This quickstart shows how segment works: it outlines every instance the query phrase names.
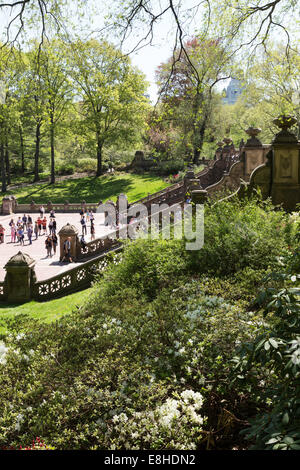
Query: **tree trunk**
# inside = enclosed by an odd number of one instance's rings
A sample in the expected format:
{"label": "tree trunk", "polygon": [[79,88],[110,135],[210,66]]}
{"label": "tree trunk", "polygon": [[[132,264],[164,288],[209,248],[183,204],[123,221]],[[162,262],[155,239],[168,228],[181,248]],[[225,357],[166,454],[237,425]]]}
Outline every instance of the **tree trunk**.
{"label": "tree trunk", "polygon": [[103,143],[100,138],[100,132],[98,131],[96,132],[97,140],[97,170],[96,175],[98,176],[102,175],[102,153]]}
{"label": "tree trunk", "polygon": [[21,172],[23,176],[25,172],[25,168],[24,151],[24,146],[23,131],[22,126],[19,126],[20,145],[21,155]]}
{"label": "tree trunk", "polygon": [[5,164],[4,145],[1,139],[0,146],[0,159],[1,177],[2,186],[1,189],[2,193],[5,193],[7,188],[6,177]]}
{"label": "tree trunk", "polygon": [[199,112],[201,105],[203,101],[201,93],[198,90],[194,99],[193,108],[193,164],[198,164],[199,162],[199,158],[201,150],[199,144],[199,116]]}
{"label": "tree trunk", "polygon": [[34,182],[40,181],[39,180],[39,163],[40,143],[40,139],[41,139],[40,135],[41,123],[38,121],[36,125],[36,129],[35,146],[35,152],[34,171]]}
{"label": "tree trunk", "polygon": [[8,141],[8,132],[6,129],[5,144],[5,163],[7,179],[7,183],[8,185],[11,184],[10,166],[9,156]]}
{"label": "tree trunk", "polygon": [[195,148],[194,149],[194,157],[193,162],[194,164],[198,164],[202,149],[204,140],[204,136],[206,128],[206,114],[200,127],[199,132],[199,136],[197,139],[197,144]]}
{"label": "tree trunk", "polygon": [[51,116],[50,121],[50,135],[51,155],[51,184],[54,184],[55,182],[55,151],[54,147],[55,141],[55,136],[54,121],[53,116]]}

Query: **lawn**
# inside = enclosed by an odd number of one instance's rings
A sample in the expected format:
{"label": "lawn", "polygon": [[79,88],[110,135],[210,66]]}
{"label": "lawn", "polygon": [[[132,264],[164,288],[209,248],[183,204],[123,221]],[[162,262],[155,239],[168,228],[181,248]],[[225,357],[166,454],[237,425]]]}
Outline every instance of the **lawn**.
{"label": "lawn", "polygon": [[104,175],[100,177],[91,176],[76,179],[64,180],[52,185],[48,183],[38,183],[10,191],[5,194],[13,194],[17,199],[19,203],[29,203],[33,200],[38,203],[46,204],[49,200],[53,203],[63,203],[67,200],[71,203],[75,203],[84,200],[89,203],[99,202],[100,200],[105,201],[109,199],[116,200],[117,195],[124,192],[127,196],[130,203],[145,196],[149,193],[154,193],[168,186],[168,184],[160,177],[148,175],[140,175],[124,173],[118,173],[114,175]]}
{"label": "lawn", "polygon": [[33,301],[20,305],[14,305],[2,303],[0,305],[0,335],[7,334],[7,326],[6,321],[12,319],[16,319],[16,317],[26,315],[33,319],[49,323],[58,319],[63,315],[70,313],[85,300],[89,297],[92,289],[91,288],[83,291],[66,296],[62,298],[56,299],[46,302],[39,302]]}

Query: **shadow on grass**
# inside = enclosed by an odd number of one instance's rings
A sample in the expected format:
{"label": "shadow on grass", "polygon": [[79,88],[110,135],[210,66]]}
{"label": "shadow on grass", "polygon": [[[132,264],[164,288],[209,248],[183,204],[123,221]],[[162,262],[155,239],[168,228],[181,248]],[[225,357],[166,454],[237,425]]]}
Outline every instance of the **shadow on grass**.
{"label": "shadow on grass", "polygon": [[29,203],[33,200],[39,203],[45,204],[50,201],[53,203],[63,203],[68,200],[71,203],[77,203],[84,200],[88,203],[93,203],[110,199],[115,199],[119,193],[127,193],[131,190],[135,189],[134,196],[134,200],[147,195],[147,183],[163,182],[159,178],[148,175],[133,175],[129,174],[125,176],[127,177],[106,175],[101,177],[88,177],[72,180],[65,180],[54,185],[49,184],[41,185],[32,192],[24,194],[22,190],[17,197],[19,203]]}

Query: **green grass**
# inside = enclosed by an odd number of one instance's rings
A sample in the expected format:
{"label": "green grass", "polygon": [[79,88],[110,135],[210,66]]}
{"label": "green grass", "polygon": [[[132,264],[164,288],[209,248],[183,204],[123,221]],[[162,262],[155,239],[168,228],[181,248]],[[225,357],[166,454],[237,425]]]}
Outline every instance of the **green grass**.
{"label": "green grass", "polygon": [[4,335],[9,331],[6,322],[7,320],[14,319],[21,315],[26,315],[31,318],[37,320],[48,323],[52,322],[60,318],[61,316],[72,312],[76,306],[82,305],[83,301],[88,299],[92,289],[91,288],[83,291],[66,296],[65,297],[45,302],[39,302],[33,301],[20,305],[15,305],[3,303],[0,304],[0,335]]}
{"label": "green grass", "polygon": [[7,192],[6,194],[13,194],[17,199],[19,203],[29,203],[33,200],[37,203],[46,204],[49,200],[53,203],[63,203],[67,200],[71,203],[77,203],[83,200],[89,203],[103,201],[110,199],[115,200],[120,193],[125,193],[130,203],[150,193],[156,192],[168,186],[168,184],[159,177],[150,175],[140,175],[124,173],[119,173],[114,175],[105,175],[98,177],[93,176],[75,179],[65,180],[52,185],[48,183],[39,183]]}

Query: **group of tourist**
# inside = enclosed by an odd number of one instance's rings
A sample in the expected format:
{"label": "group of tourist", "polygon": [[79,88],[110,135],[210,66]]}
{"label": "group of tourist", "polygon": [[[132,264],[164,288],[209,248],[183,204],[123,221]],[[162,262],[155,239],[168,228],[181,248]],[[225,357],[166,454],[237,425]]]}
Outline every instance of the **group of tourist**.
{"label": "group of tourist", "polygon": [[[9,221],[11,239],[11,243],[20,243],[20,245],[25,245],[25,232],[27,235],[28,239],[30,246],[33,240],[33,236],[35,236],[35,240],[42,235],[48,235],[47,228],[47,218],[40,215],[37,220],[33,223],[32,216],[24,214],[22,218],[19,216],[16,222],[12,218],[10,222]],[[48,224],[49,236],[53,236],[57,238],[56,235],[56,224],[55,215],[52,210]],[[0,232],[2,232],[2,238],[1,243],[5,242],[4,241],[4,235],[5,229],[1,224],[0,228]]]}
{"label": "group of tourist", "polygon": [[[25,237],[27,234],[28,245],[32,245],[35,240],[42,236],[46,236],[45,241],[46,257],[48,258],[56,255],[58,243],[57,230],[57,224],[54,210],[50,211],[48,220],[45,214],[45,210],[42,205],[39,210],[39,215],[34,221],[32,215],[26,214],[19,216],[16,220],[12,218],[9,223],[8,235],[10,233],[10,243],[18,243],[23,247],[25,244]],[[90,230],[91,240],[95,240],[95,217],[92,211],[88,209],[84,210],[80,210],[80,221],[82,229],[81,245],[84,246],[86,243],[84,239],[84,235],[87,235],[87,226],[90,225]],[[67,239],[63,248],[65,254],[64,259],[66,261],[72,262],[70,253],[71,247],[71,240]],[[5,239],[5,227],[0,223],[0,243],[4,243]]]}
{"label": "group of tourist", "polygon": [[93,210],[85,210],[81,209],[80,214],[80,221],[82,228],[82,238],[84,241],[84,235],[87,235],[87,223],[90,222],[90,230],[91,240],[95,240],[95,234],[94,215],[92,211]]}

